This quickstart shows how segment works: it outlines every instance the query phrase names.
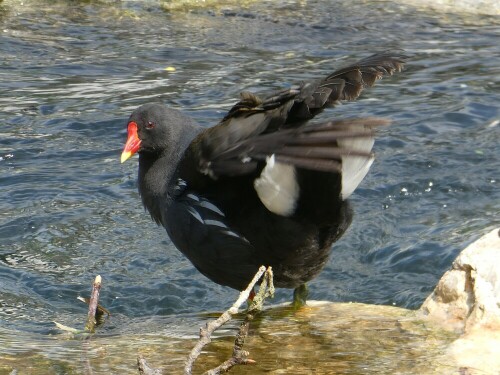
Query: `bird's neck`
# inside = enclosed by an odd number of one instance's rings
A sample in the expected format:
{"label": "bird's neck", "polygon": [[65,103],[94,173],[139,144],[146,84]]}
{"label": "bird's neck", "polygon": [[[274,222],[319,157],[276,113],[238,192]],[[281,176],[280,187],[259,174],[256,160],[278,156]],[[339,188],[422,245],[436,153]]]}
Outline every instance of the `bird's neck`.
{"label": "bird's neck", "polygon": [[165,195],[170,177],[173,173],[173,167],[176,164],[169,160],[168,155],[163,154],[155,155],[141,154],[139,158],[139,166],[138,187],[144,207],[148,210],[151,216],[156,221],[157,225],[162,223],[162,212],[163,198]]}
{"label": "bird's neck", "polygon": [[141,153],[139,157],[139,165],[138,186],[143,204],[157,224],[164,224],[163,215],[165,210],[169,203],[169,198],[167,193],[170,181],[175,173],[180,160],[181,160],[188,145],[199,131],[196,127],[190,126],[185,131],[182,137],[175,143],[161,153],[155,154]]}

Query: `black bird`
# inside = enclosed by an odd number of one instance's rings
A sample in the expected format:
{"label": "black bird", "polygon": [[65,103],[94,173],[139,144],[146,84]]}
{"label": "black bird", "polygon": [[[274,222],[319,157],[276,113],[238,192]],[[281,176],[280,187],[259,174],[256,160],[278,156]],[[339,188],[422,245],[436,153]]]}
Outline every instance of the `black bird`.
{"label": "black bird", "polygon": [[240,100],[215,127],[204,128],[180,112],[158,103],[144,104],[134,111],[128,120],[128,138],[121,157],[122,163],[137,151],[139,155],[138,185],[142,201],[156,223],[163,226],[176,246],[201,273],[216,283],[243,290],[261,265],[272,266],[276,287],[295,288],[304,295],[296,294],[296,303],[305,300],[305,283],[319,274],[327,261],[333,243],[339,239],[350,225],[353,215],[347,199],[365,176],[373,160],[374,127],[385,122],[375,118],[336,120],[315,124],[307,122],[317,114],[341,101],[356,99],[364,88],[372,86],[376,80],[401,70],[408,57],[398,53],[385,52],[376,54],[336,71],[323,79],[303,83],[262,98],[244,91]]}

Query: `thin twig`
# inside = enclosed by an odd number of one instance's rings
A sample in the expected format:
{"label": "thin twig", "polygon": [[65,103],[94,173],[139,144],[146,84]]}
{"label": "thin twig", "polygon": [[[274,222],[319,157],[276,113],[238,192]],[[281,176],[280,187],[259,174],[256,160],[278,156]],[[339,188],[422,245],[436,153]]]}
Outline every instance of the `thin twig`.
{"label": "thin twig", "polygon": [[240,328],[235,340],[232,357],[227,360],[217,367],[206,372],[202,375],[218,375],[229,371],[233,367],[237,365],[243,365],[254,364],[257,362],[252,359],[248,358],[249,352],[242,349],[246,338],[248,334],[250,322],[254,319],[255,314],[262,310],[264,299],[274,295],[273,275],[271,266],[266,271],[266,272],[259,288],[259,292],[254,297],[244,320],[240,326]]}
{"label": "thin twig", "polygon": [[275,290],[273,282],[273,272],[271,267],[268,267],[264,278],[260,285],[258,293],[254,297],[250,306],[248,310],[249,312],[258,311],[262,310],[263,304],[267,297],[273,297]]}
{"label": "thin twig", "polygon": [[188,357],[185,364],[184,373],[186,375],[191,375],[194,363],[200,354],[203,347],[211,341],[211,335],[213,332],[231,319],[232,315],[236,314],[243,303],[248,300],[249,296],[255,285],[267,269],[262,265],[252,280],[245,290],[241,292],[236,302],[217,319],[207,323],[206,328],[200,328],[200,339],[192,350]]}
{"label": "thin twig", "polygon": [[99,294],[101,287],[101,277],[99,274],[95,279],[93,284],[92,289],[89,305],[87,321],[85,328],[88,332],[93,333],[95,332],[96,318],[96,312],[99,300]]}
{"label": "thin twig", "polygon": [[[261,310],[266,297],[274,295],[273,276],[271,266],[267,269],[262,265],[246,289],[240,293],[239,297],[235,303],[216,320],[208,322],[205,328],[200,328],[200,338],[196,345],[192,350],[185,364],[184,375],[191,375],[194,363],[201,353],[202,348],[211,341],[211,334],[217,329],[230,320],[234,314],[236,314],[243,303],[247,301],[256,284],[265,272],[264,277],[259,287],[259,291],[254,297],[244,321],[241,325],[235,340],[232,357],[217,367],[204,373],[204,375],[217,375],[228,371],[236,365],[254,364],[256,362],[248,357],[249,353],[243,350],[243,346],[249,330],[249,324],[254,319],[254,314]],[[143,356],[139,355],[137,362],[140,375],[162,375],[162,370],[151,368],[147,363]]]}
{"label": "thin twig", "polygon": [[245,319],[243,323],[240,326],[240,328],[235,340],[235,344],[233,350],[233,356],[215,368],[212,369],[205,372],[203,375],[218,375],[229,371],[233,367],[237,365],[245,365],[257,363],[252,359],[248,358],[249,352],[242,350],[245,339],[248,334],[249,326],[251,319]]}
{"label": "thin twig", "polygon": [[[95,327],[97,323],[96,318],[96,313],[99,300],[99,293],[101,288],[101,284],[102,280],[100,275],[97,275],[93,283],[92,288],[91,294],[89,302],[89,306],[87,320],[85,327],[85,331],[89,332],[92,335],[95,331]],[[85,375],[92,375],[94,374],[89,358],[89,342],[85,340],[82,344],[83,348],[83,359],[85,370]],[[87,337],[90,338],[90,336]]]}

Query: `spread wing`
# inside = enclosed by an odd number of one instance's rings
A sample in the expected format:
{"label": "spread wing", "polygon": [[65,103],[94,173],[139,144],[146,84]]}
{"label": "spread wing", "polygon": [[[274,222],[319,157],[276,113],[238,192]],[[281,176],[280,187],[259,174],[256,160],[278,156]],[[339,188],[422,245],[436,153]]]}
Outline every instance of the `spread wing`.
{"label": "spread wing", "polygon": [[[309,120],[328,107],[332,107],[342,101],[351,101],[357,99],[365,88],[373,86],[377,80],[401,71],[408,58],[404,54],[387,52],[375,54],[335,71],[323,79],[300,83],[299,85],[293,86],[289,89],[277,92],[263,99],[257,96],[247,92],[242,93],[241,99],[228,113],[223,120],[223,123],[232,118],[270,110],[280,107],[289,99],[293,99],[293,104],[283,112],[279,113],[283,117],[276,119],[274,123],[289,125]],[[274,117],[279,114],[273,113]]]}
{"label": "spread wing", "polygon": [[407,58],[403,55],[385,52],[365,58],[352,65],[339,69],[323,79],[306,83],[278,92],[263,99],[248,92],[242,93],[240,101],[229,111],[220,124],[200,134],[195,143],[196,152],[194,156],[198,161],[198,168],[201,172],[214,178],[223,175],[238,175],[252,173],[257,169],[259,162],[274,154],[280,161],[303,168],[326,171],[338,171],[340,155],[347,153],[370,157],[371,147],[362,146],[358,149],[348,148],[353,142],[341,143],[336,141],[341,138],[372,138],[372,132],[367,130],[381,121],[373,119],[366,119],[350,121],[335,121],[315,126],[303,126],[306,121],[312,118],[326,108],[344,100],[355,100],[365,88],[372,86],[376,80],[401,70]]}
{"label": "spread wing", "polygon": [[[247,176],[262,203],[272,212],[282,216],[292,216],[296,210],[305,185],[311,185],[304,181],[305,171],[333,173],[332,188],[337,194],[333,194],[331,200],[348,198],[367,173],[373,161],[374,127],[388,123],[387,121],[373,118],[338,120],[317,124],[307,124],[307,121],[327,107],[335,104],[342,100],[352,100],[358,97],[363,88],[373,85],[376,80],[401,69],[406,58],[398,54],[383,53],[374,55],[334,72],[322,80],[305,83],[274,94],[264,99],[250,93],[243,93],[241,99],[229,112],[219,124],[200,133],[187,150],[179,175],[192,189],[200,191],[218,179],[239,176]],[[316,173],[317,185],[322,186],[320,181],[323,175]]]}

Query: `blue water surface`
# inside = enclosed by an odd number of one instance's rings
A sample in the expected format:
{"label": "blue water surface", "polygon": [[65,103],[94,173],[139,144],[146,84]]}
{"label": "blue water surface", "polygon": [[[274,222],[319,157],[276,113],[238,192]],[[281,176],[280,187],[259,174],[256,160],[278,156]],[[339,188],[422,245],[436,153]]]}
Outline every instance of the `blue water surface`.
{"label": "blue water surface", "polygon": [[[377,158],[371,171],[351,198],[356,214],[350,230],[333,248],[331,259],[321,275],[310,283],[310,299],[353,301],[418,308],[462,248],[499,224],[500,200],[499,25],[497,17],[434,13],[388,2],[316,1],[310,2],[250,2],[244,7],[211,7],[171,12],[156,1],[142,2],[0,1],[0,325],[13,330],[46,333],[54,331],[53,320],[70,325],[85,316],[86,306],[76,300],[77,295],[88,295],[95,274],[103,277],[101,301],[120,321],[145,316],[186,314],[227,309],[238,293],[208,281],[172,246],[163,228],[157,227],[142,208],[136,187],[137,159],[121,165],[118,160],[126,135],[126,120],[133,109],[146,102],[159,100],[181,109],[206,126],[215,124],[237,99],[241,90],[266,91],[327,74],[344,64],[387,49],[404,49],[412,58],[404,72],[379,82],[353,103],[348,103],[323,113],[322,118],[369,116],[392,118],[392,125],[380,131],[375,147]],[[292,291],[282,289],[276,296],[275,303],[290,300]]]}

